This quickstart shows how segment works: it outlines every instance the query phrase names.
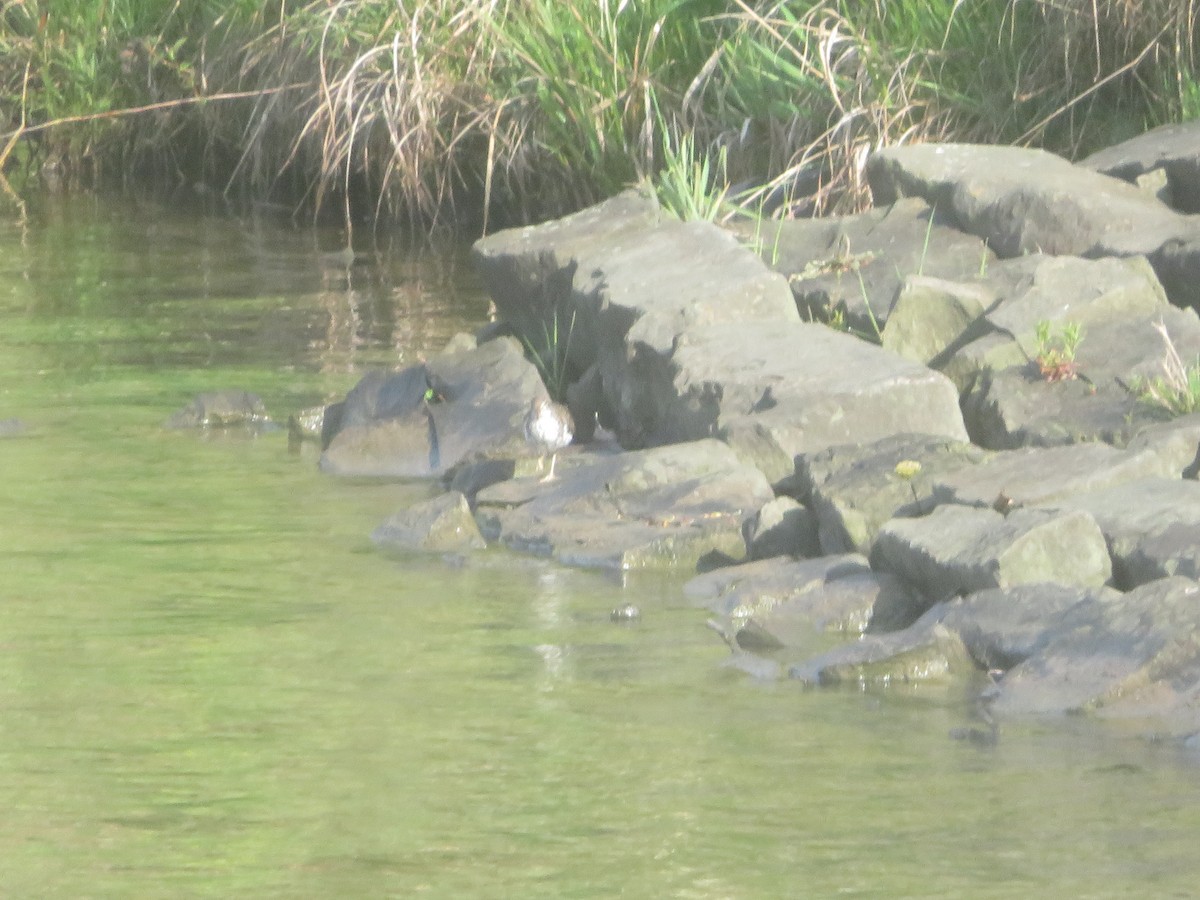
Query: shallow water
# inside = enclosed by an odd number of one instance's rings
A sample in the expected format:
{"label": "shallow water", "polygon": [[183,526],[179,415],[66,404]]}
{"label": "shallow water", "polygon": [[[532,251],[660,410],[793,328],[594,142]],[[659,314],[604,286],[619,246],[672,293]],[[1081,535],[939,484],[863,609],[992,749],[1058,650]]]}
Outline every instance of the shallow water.
{"label": "shallow water", "polygon": [[[276,222],[95,199],[40,202],[24,220],[0,210],[0,419],[22,418],[26,434],[0,441],[0,891],[3,897],[820,897],[1194,896],[1200,869],[1200,760],[1173,746],[1072,720],[1006,725],[995,747],[954,742],[947,732],[970,723],[969,705],[955,690],[805,692],[788,683],[760,684],[720,665],[728,653],[681,596],[682,576],[579,573],[495,550],[464,560],[405,558],[376,553],[366,536],[393,508],[428,494],[428,485],[335,481],[317,473],[313,453],[289,454],[284,433],[243,440],[164,431],[160,423],[198,391],[233,385],[260,392],[276,417],[347,390],[366,365],[405,365],[486,319],[486,303],[459,248],[424,253],[371,249],[353,263],[336,254],[345,237]],[[636,626],[612,624],[607,611],[630,600],[644,609]]]}

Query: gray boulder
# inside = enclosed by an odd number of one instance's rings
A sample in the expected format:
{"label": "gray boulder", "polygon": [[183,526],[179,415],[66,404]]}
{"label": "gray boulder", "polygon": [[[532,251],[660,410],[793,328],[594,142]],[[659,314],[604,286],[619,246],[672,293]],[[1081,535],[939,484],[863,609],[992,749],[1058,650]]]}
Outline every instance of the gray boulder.
{"label": "gray boulder", "polygon": [[810,685],[830,685],[845,684],[886,686],[962,678],[976,671],[977,667],[960,636],[942,624],[947,604],[941,603],[931,608],[911,626],[898,632],[866,635],[855,643],[840,646],[788,668],[789,677]]}
{"label": "gray boulder", "polygon": [[871,572],[865,558],[855,553],[810,560],[771,559],[724,568],[697,577],[686,584],[683,591],[688,598],[723,618],[722,628],[743,649],[756,649],[745,645],[748,640],[756,640],[759,649],[768,643],[765,636],[780,647],[812,647],[814,635],[820,632],[846,632],[858,634],[867,630],[882,631],[903,628],[919,616],[925,607],[898,578]]}
{"label": "gray boulder", "polygon": [[1133,388],[1140,380],[1160,375],[1165,346],[1155,326],[1163,322],[1182,358],[1191,360],[1200,350],[1200,321],[1194,311],[1167,306],[1154,314],[1097,323],[1086,330],[1076,356],[1080,379],[1048,382],[1032,362],[1016,366],[1001,367],[1000,348],[983,338],[961,351],[960,356],[972,354],[977,346],[982,347],[971,366],[982,369],[963,397],[963,415],[972,440],[984,447],[1000,449],[1100,440],[1122,446],[1150,423],[1163,420],[1160,412],[1140,400]]}
{"label": "gray boulder", "polygon": [[987,267],[996,257],[982,241],[946,224],[924,201],[911,197],[886,207],[881,206],[856,215],[815,219],[787,219],[737,229],[744,239],[755,242],[766,264],[787,276],[802,318],[827,322],[840,315],[844,327],[873,338],[889,322],[890,310],[905,279],[920,276],[965,281]]}
{"label": "gray boulder", "polygon": [[870,555],[872,569],[901,576],[932,602],[993,587],[1008,587],[1024,583],[1050,582],[1085,587],[1099,587],[1107,582],[1113,573],[1104,537],[1092,516],[1080,511],[1065,512],[1043,509],[1018,509],[1007,515],[992,510],[946,505],[919,519],[896,519],[886,524],[877,536]]}
{"label": "gray boulder", "polygon": [[1106,589],[1096,592],[1054,584],[1028,584],[1005,588],[990,589],[936,605],[909,627],[894,634],[868,635],[858,642],[838,647],[792,667],[790,676],[811,683],[836,683],[850,680],[883,683],[924,681],[969,676],[979,670],[1003,672],[1025,661],[1045,644],[1063,613],[1079,604],[1120,596]]}
{"label": "gray boulder", "polygon": [[378,546],[396,550],[448,553],[461,553],[485,548],[486,544],[479,531],[465,496],[461,493],[452,491],[394,513],[372,532],[371,539]]}
{"label": "gray boulder", "polygon": [[1165,184],[1164,199],[1178,212],[1200,214],[1200,119],[1167,125],[1152,129],[1136,137],[1095,153],[1078,164],[1137,185],[1153,173],[1161,173]]}
{"label": "gray boulder", "polygon": [[1098,257],[1152,254],[1167,242],[1188,236],[1197,225],[1125,182],[1076,165],[1047,151],[1004,146],[931,143],[890,147],[871,155],[865,171],[876,203],[889,204],[905,196],[920,196],[969,233],[979,236],[1001,257],[1016,257],[1031,253]]}
{"label": "gray boulder", "polygon": [[745,551],[741,528],[746,518],[774,496],[769,484],[758,470],[741,463],[727,445],[710,440],[614,455],[581,454],[550,483],[527,477],[492,485],[476,494],[476,518],[484,535],[515,550],[552,557],[563,564],[623,570],[637,568],[694,568],[700,558],[715,551],[738,559]]}
{"label": "gray boulder", "polygon": [[441,476],[464,462],[484,458],[511,458],[531,455],[524,436],[524,418],[533,399],[546,393],[536,368],[526,360],[518,343],[511,338],[499,338],[472,349],[440,354],[424,363],[394,374],[374,373],[365,376],[341,403],[328,408],[324,418],[326,447],[319,464],[324,471],[339,475],[407,477]]}
{"label": "gray boulder", "polygon": [[1062,511],[1084,512],[1098,524],[1107,541],[1113,564],[1113,580],[1117,587],[1127,590],[1166,576],[1177,575],[1200,579],[1200,481],[1164,478],[1149,478],[1120,484],[1104,489],[1077,494],[1056,501],[1051,505]]}
{"label": "gray boulder", "polygon": [[743,533],[749,558],[755,560],[787,555],[807,557],[819,556],[821,552],[818,539],[816,518],[810,510],[790,497],[782,496],[768,502],[743,525]]}
{"label": "gray boulder", "polygon": [[590,422],[596,413],[615,430],[624,446],[639,447],[699,437],[695,430],[683,436],[660,424],[659,392],[671,386],[670,356],[681,335],[697,327],[755,322],[794,323],[800,319],[785,278],[769,269],[731,234],[706,222],[681,222],[664,215],[651,195],[631,190],[597,206],[552,223],[496,233],[476,243],[472,255],[502,316],[539,355],[558,357],[572,382],[594,367],[600,384],[596,410],[573,409],[577,419]]}
{"label": "gray boulder", "polygon": [[[791,476],[796,456],[843,444],[872,441],[900,433],[917,431],[954,440],[966,439],[956,389],[946,377],[876,346],[817,324],[799,323],[788,325],[748,323],[740,325],[693,329],[682,337],[670,358],[648,363],[636,391],[657,409],[655,435],[666,441],[716,435],[738,448],[757,443],[774,448],[773,454],[759,453],[755,460],[775,482]],[[760,462],[764,456],[776,461],[774,468]]]}
{"label": "gray boulder", "polygon": [[1083,712],[1142,717],[1152,715],[1185,735],[1200,729],[1200,655],[1194,637],[1200,630],[1200,585],[1191,579],[1171,578],[1155,581],[1114,599],[1076,604],[1061,615],[1033,655],[1004,675],[991,708],[998,714],[1052,714]]}
{"label": "gray boulder", "polygon": [[930,493],[937,475],[970,466],[986,457],[985,453],[965,442],[928,435],[903,433],[869,443],[842,445],[797,457],[795,491],[809,503],[817,518],[819,540],[822,552],[832,554],[851,552],[868,553],[879,529],[893,517],[913,517],[929,512],[937,505]]}

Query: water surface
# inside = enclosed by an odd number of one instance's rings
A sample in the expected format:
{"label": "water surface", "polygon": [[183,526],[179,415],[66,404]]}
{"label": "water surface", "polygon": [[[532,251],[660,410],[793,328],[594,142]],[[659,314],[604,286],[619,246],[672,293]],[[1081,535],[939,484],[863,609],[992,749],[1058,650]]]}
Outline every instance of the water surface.
{"label": "water surface", "polygon": [[[0,442],[0,895],[16,897],[875,897],[1192,897],[1200,874],[1200,764],[1175,747],[1074,721],[1008,725],[994,748],[951,741],[948,731],[970,723],[970,705],[954,690],[805,692],[789,684],[761,684],[720,666],[727,653],[681,596],[682,576],[577,573],[494,549],[462,561],[389,556],[373,550],[366,536],[394,508],[429,494],[430,485],[337,481],[318,474],[313,453],[289,454],[283,433],[245,440],[163,431],[161,423],[196,392],[226,386],[258,391],[276,416],[345,392],[366,366],[408,364],[486,319],[487,304],[459,247],[417,251],[356,238],[357,259],[339,253],[346,237],[276,221],[91,198],[39,202],[25,218],[0,210],[0,419],[20,417],[27,433]],[[643,607],[643,621],[629,628],[609,622],[608,610],[629,600]]]}

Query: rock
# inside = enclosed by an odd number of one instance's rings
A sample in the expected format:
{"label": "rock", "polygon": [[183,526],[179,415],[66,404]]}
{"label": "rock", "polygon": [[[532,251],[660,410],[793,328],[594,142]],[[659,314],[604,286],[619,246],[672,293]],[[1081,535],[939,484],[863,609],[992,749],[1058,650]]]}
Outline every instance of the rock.
{"label": "rock", "polygon": [[[685,596],[724,618],[726,632],[738,636],[750,622],[759,636],[766,634],[782,646],[804,646],[812,643],[813,635],[820,632],[847,632],[858,634],[869,629],[879,631],[905,627],[922,613],[924,606],[899,579],[871,572],[864,558],[856,553],[809,560],[770,559],[717,570],[691,580],[684,588]],[[738,645],[747,648],[741,639]]]}
{"label": "rock", "polygon": [[874,153],[867,161],[866,173],[876,204],[890,204],[905,196],[919,196],[967,232],[982,238],[1002,258],[1035,253],[1094,257],[1151,255],[1167,242],[1189,235],[1196,225],[1129,184],[1069,162],[1047,151],[1003,146],[930,143],[894,146]]}
{"label": "rock", "polygon": [[[597,206],[552,223],[495,233],[476,243],[472,255],[500,313],[537,353],[557,352],[573,381],[596,365],[603,397],[596,410],[571,409],[576,417],[589,422],[596,411],[609,416],[624,446],[639,447],[702,436],[660,433],[656,427],[658,409],[653,392],[642,389],[648,368],[664,366],[681,334],[699,326],[753,322],[794,323],[800,319],[784,277],[768,269],[729,233],[707,222],[680,222],[663,214],[652,196],[631,190]],[[671,385],[670,374],[656,370],[651,378],[655,388]]]}
{"label": "rock", "polygon": [[816,519],[809,509],[787,496],[775,498],[763,506],[743,527],[743,535],[746,543],[748,558],[754,560],[786,555],[808,557],[820,555]]}
{"label": "rock", "polygon": [[994,587],[1009,587],[1024,583],[1048,582],[1085,587],[1098,587],[1106,583],[1113,572],[1103,534],[1092,517],[1082,512],[1060,512],[1042,509],[1017,509],[1006,516],[993,510],[943,505],[922,519],[893,519],[880,530],[870,555],[872,569],[899,575],[931,601]]}
{"label": "rock", "polygon": [[1155,423],[1144,427],[1129,441],[1128,448],[1131,452],[1151,454],[1159,458],[1164,469],[1168,474],[1194,479],[1200,471],[1200,412],[1161,422]]}
{"label": "rock", "polygon": [[[1102,322],[1086,330],[1076,356],[1081,379],[1048,383],[1032,363],[993,370],[997,358],[992,354],[992,364],[978,363],[984,369],[963,396],[963,415],[973,442],[992,449],[1011,449],[1021,446],[1040,446],[1100,440],[1122,446],[1144,427],[1163,418],[1156,409],[1139,400],[1132,388],[1140,379],[1160,375],[1165,346],[1154,325],[1163,321],[1180,354],[1187,360],[1200,352],[1200,321],[1193,310],[1180,310],[1167,306],[1155,315]],[[974,345],[970,345],[958,355],[970,354]]]}
{"label": "rock", "polygon": [[304,441],[321,442],[324,430],[326,406],[319,406],[300,410],[289,416],[287,425],[289,438],[289,445],[294,446]]}
{"label": "rock", "polygon": [[941,624],[957,634],[980,669],[1006,671],[1026,660],[1044,643],[1059,615],[1079,603],[1116,599],[1120,594],[1108,588],[1086,589],[1050,583],[1032,583],[978,592],[949,603]]}
{"label": "rock", "polygon": [[710,440],[621,454],[581,454],[550,483],[523,478],[486,487],[476,495],[476,516],[484,535],[513,549],[553,558],[563,564],[614,569],[657,567],[694,568],[700,558],[714,549],[738,557],[745,551],[741,530],[744,519],[774,496],[762,473],[739,462],[728,446]]}
{"label": "rock", "polygon": [[365,376],[336,408],[326,413],[327,446],[320,462],[322,470],[336,475],[410,477],[441,476],[463,463],[481,459],[528,457],[533,453],[524,440],[524,418],[534,398],[547,396],[537,371],[525,358],[518,343],[513,338],[499,338],[472,349],[437,355],[427,362],[394,374],[374,373]]}
{"label": "rock", "polygon": [[925,681],[967,676],[979,670],[1008,670],[1029,658],[1047,641],[1061,615],[1078,604],[1120,597],[1114,590],[1091,591],[1054,584],[1028,584],[1007,588],[990,589],[936,605],[912,625],[897,633],[867,636],[855,643],[838,647],[792,667],[791,676],[810,683],[835,683],[847,681],[864,681],[880,683]]}
{"label": "rock", "polygon": [[[748,433],[777,447],[775,458],[793,460],[796,456],[843,444],[873,441],[899,433],[916,431],[957,440],[966,439],[956,389],[944,376],[868,343],[817,324],[799,323],[788,325],[747,323],[739,325],[693,329],[681,338],[669,360],[644,358],[645,368],[637,390],[643,409],[656,413],[647,417],[656,439],[671,441],[717,435],[740,447]],[[791,475],[791,467],[765,473],[775,482]]]}
{"label": "rock", "polygon": [[965,442],[928,435],[903,433],[869,443],[841,445],[797,458],[795,489],[810,505],[817,518],[819,543],[823,553],[834,554],[852,552],[868,553],[878,531],[889,519],[924,514],[936,505],[931,496],[931,488],[938,475],[971,466],[987,455]]}
{"label": "rock", "polygon": [[1180,575],[1200,579],[1200,481],[1161,478],[1147,478],[1075,495],[1054,501],[1053,506],[1061,511],[1082,511],[1094,519],[1104,534],[1113,563],[1113,580],[1118,588],[1129,590],[1165,576]]}
{"label": "rock", "polygon": [[998,714],[1045,714],[1093,711],[1105,715],[1142,717],[1153,714],[1182,734],[1194,733],[1200,724],[1200,653],[1200,585],[1191,579],[1170,578],[1152,582],[1117,598],[1077,604],[1063,612],[1035,653],[1003,676],[992,709]]}
{"label": "rock", "polygon": [[1079,165],[1133,183],[1153,172],[1161,172],[1165,178],[1168,195],[1174,208],[1183,213],[1200,214],[1200,119],[1182,123],[1166,125],[1152,129],[1136,137],[1095,153],[1081,161]]}
{"label": "rock", "polygon": [[908,359],[937,368],[958,349],[993,329],[984,318],[984,313],[997,302],[997,296],[990,286],[977,282],[959,282],[925,276],[909,276],[902,282],[881,337],[882,347]]}
{"label": "rock", "polygon": [[449,492],[393,514],[372,532],[371,539],[378,546],[400,550],[445,553],[460,553],[484,548],[486,544],[479,531],[465,496],[458,492]]}
{"label": "rock", "polygon": [[951,503],[1004,510],[1047,503],[1073,495],[1151,476],[1169,477],[1174,474],[1170,460],[1149,451],[1120,450],[1106,444],[1082,443],[1049,448],[1029,448],[993,454],[975,465],[938,475],[934,480],[932,495],[936,504]]}
{"label": "rock", "polygon": [[228,428],[241,427],[259,430],[270,426],[271,422],[262,400],[257,394],[237,389],[198,393],[190,403],[170,416],[165,427],[172,429],[197,428]]}
{"label": "rock", "polygon": [[848,683],[886,685],[935,681],[964,676],[977,670],[976,666],[962,640],[940,622],[945,613],[945,604],[937,604],[909,628],[889,634],[867,635],[855,643],[841,646],[789,668],[789,677],[813,685],[827,685]]}
{"label": "rock", "polygon": [[903,281],[920,276],[966,281],[996,258],[983,242],[946,224],[942,217],[932,216],[929,205],[914,197],[851,216],[774,221],[739,230],[744,239],[755,241],[766,264],[787,276],[802,318],[827,322],[840,313],[846,327],[874,339],[887,322]]}

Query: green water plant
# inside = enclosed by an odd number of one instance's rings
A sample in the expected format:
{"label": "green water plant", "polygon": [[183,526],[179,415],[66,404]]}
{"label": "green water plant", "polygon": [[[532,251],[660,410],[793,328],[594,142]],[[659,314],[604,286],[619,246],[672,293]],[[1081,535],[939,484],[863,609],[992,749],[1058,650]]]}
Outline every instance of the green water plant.
{"label": "green water plant", "polygon": [[573,310],[564,334],[560,329],[559,311],[555,309],[549,322],[542,321],[540,338],[536,340],[523,338],[528,356],[537,369],[549,394],[557,401],[563,401],[568,381],[568,362],[571,342],[576,324],[576,314]]}
{"label": "green water plant", "polygon": [[1037,323],[1035,333],[1036,348],[1034,360],[1042,377],[1049,383],[1076,379],[1078,375],[1076,355],[1079,346],[1083,339],[1083,328],[1078,322],[1068,322],[1056,332],[1052,332],[1052,324],[1047,320],[1042,320]]}
{"label": "green water plant", "polygon": [[1173,417],[1200,411],[1200,356],[1190,365],[1185,365],[1164,324],[1161,320],[1153,326],[1164,342],[1164,357],[1161,364],[1163,374],[1155,377],[1134,379],[1129,387],[1140,400],[1165,411]]}

